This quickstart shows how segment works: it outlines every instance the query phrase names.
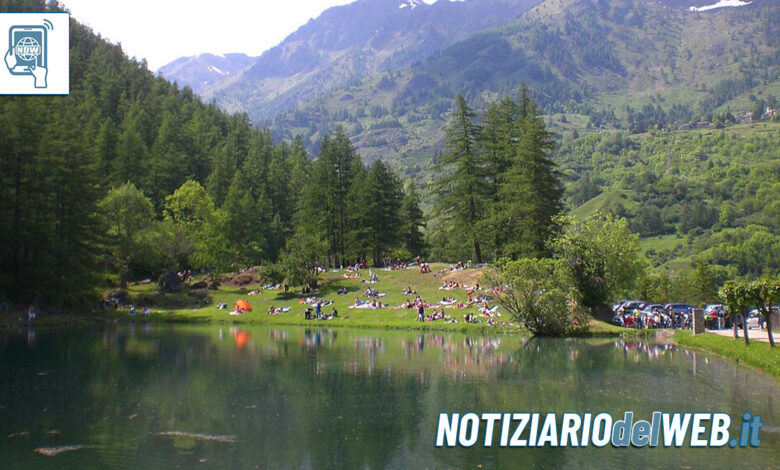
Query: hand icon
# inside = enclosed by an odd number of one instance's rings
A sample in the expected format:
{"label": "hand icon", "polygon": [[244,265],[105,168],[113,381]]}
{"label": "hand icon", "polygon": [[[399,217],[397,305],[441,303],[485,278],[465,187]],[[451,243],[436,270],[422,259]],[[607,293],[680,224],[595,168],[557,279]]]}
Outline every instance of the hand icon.
{"label": "hand icon", "polygon": [[14,48],[9,48],[9,49],[4,58],[5,60],[6,65],[9,70],[13,70],[17,63],[17,60],[14,54],[13,49]]}
{"label": "hand icon", "polygon": [[31,65],[30,70],[32,74],[35,78],[35,85],[34,83],[35,88],[47,88],[47,74],[48,72],[46,67]]}

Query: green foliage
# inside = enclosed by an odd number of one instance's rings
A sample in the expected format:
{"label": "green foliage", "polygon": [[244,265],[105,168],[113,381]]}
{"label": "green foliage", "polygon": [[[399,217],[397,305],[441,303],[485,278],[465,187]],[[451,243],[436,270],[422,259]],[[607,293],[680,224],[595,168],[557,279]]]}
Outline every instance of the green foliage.
{"label": "green foliage", "polygon": [[533,104],[527,100],[524,87],[521,102],[523,116],[519,122],[518,143],[512,146],[514,154],[503,181],[499,183],[497,217],[505,232],[501,238],[506,244],[498,249],[501,253],[511,257],[549,255],[548,240],[556,234],[559,228],[554,220],[563,210],[562,198],[563,190],[555,164],[550,158],[550,154],[554,147],[552,136],[545,128],[543,121],[536,113]]}
{"label": "green foliage", "polygon": [[112,189],[100,202],[98,207],[105,220],[106,232],[110,238],[111,256],[115,268],[119,272],[121,287],[126,288],[128,275],[133,265],[143,261],[148,253],[144,233],[152,224],[154,213],[151,201],[131,183],[127,183],[119,187]]}
{"label": "green foliage", "polygon": [[327,256],[328,247],[326,242],[316,235],[302,231],[297,231],[288,241],[280,262],[280,268],[287,282],[292,285],[307,285],[316,288],[319,275],[319,268],[322,259]]}
{"label": "green foliage", "polygon": [[192,264],[196,267],[209,269],[214,271],[215,279],[219,279],[220,274],[233,266],[233,261],[236,257],[236,253],[231,245],[227,234],[230,229],[228,213],[221,209],[217,209],[209,220],[204,223],[200,231],[197,232],[195,244],[196,248],[191,258]]}
{"label": "green foliage", "polygon": [[266,284],[271,284],[275,285],[280,284],[285,281],[285,276],[286,276],[284,268],[281,264],[266,264],[261,267],[258,274],[260,282]]}
{"label": "green foliage", "polygon": [[405,192],[400,210],[401,226],[401,236],[404,248],[408,252],[409,257],[425,255],[427,249],[422,229],[426,226],[424,215],[421,209],[421,200],[419,194],[413,181],[408,181],[405,186]]}
{"label": "green foliage", "polygon": [[474,122],[475,115],[462,96],[456,95],[451,120],[446,132],[446,150],[437,163],[442,174],[436,183],[437,203],[437,215],[443,219],[447,225],[450,233],[457,233],[457,239],[462,239],[473,248],[473,255],[477,263],[482,263],[481,241],[478,223],[485,218],[485,199],[486,195],[484,183],[485,174],[484,165],[480,158],[477,143],[478,128]]}
{"label": "green foliage", "polygon": [[603,310],[610,301],[620,297],[634,287],[635,282],[643,268],[639,259],[640,250],[638,236],[630,231],[626,220],[604,213],[599,213],[581,223],[569,223],[562,235],[553,241],[551,245],[556,258],[565,261],[571,270],[575,284],[582,296],[582,303],[595,311]]}
{"label": "green foliage", "polygon": [[[495,97],[510,94],[517,83],[526,82],[544,114],[565,113],[570,124],[560,127],[581,134],[586,130],[625,129],[633,133],[675,129],[705,121],[716,127],[734,120],[733,113],[755,112],[771,102],[768,91],[778,87],[777,35],[774,30],[779,7],[773,2],[754,3],[750,8],[721,9],[716,12],[696,14],[656,2],[637,0],[617,0],[608,2],[589,1],[546,3],[499,28],[473,35],[408,68],[392,71],[394,86],[378,91],[377,82],[388,83],[380,76],[338,87],[273,118],[273,124],[279,135],[289,139],[301,132],[308,148],[315,148],[324,131],[341,125],[354,130],[353,138],[369,161],[380,158],[390,161],[393,167],[411,177],[415,165],[426,166],[424,149],[440,147],[441,134],[447,126],[452,100],[457,92],[466,96],[478,113],[487,111]],[[258,106],[249,103],[249,113],[258,112]],[[388,156],[388,143],[395,151]],[[576,114],[582,121],[569,118]],[[241,93],[254,93],[244,88]]]}
{"label": "green foliage", "polygon": [[511,314],[516,321],[521,322],[535,336],[562,336],[587,331],[588,316],[586,311],[579,305],[579,294],[576,289],[568,266],[563,260],[551,259],[536,259],[524,258],[514,261],[503,259],[498,261],[495,270],[488,271],[485,279],[489,285],[500,290],[498,297],[499,304]]}
{"label": "green foliage", "polygon": [[780,278],[765,278],[751,282],[748,286],[747,290],[747,294],[758,308],[761,315],[766,324],[770,344],[773,348],[776,346],[773,334],[773,310],[780,301]]}
{"label": "green foliage", "polygon": [[[734,280],[727,281],[720,290],[719,294],[730,313],[734,316],[739,314],[745,317],[750,308],[757,307],[767,326],[770,345],[775,348],[775,342],[772,333],[772,309],[780,300],[780,278],[764,278],[756,281]],[[749,342],[746,334],[745,343]]]}
{"label": "green foliage", "polygon": [[[159,271],[202,266],[219,271],[235,265],[276,259],[292,231],[292,219],[301,193],[291,186],[308,173],[308,159],[302,145],[274,145],[268,132],[255,129],[244,114],[228,116],[214,106],[204,104],[188,89],[181,89],[148,71],[146,64],[127,59],[120,47],[104,41],[71,19],[70,95],[61,97],[8,96],[0,98],[0,260],[0,299],[22,302],[37,301],[56,304],[82,302],[95,295],[91,287],[106,269],[119,272],[122,284],[133,275],[156,277]],[[56,4],[10,2],[1,8],[32,10],[59,9]],[[120,200],[131,202],[126,208]]]}
{"label": "green foliage", "polygon": [[253,197],[249,186],[249,182],[244,173],[235,173],[227,193],[223,208],[227,218],[226,237],[234,256],[233,261],[240,265],[248,265],[259,264],[267,247],[267,230],[269,226],[268,216],[269,210],[268,206],[262,195],[258,198]]}
{"label": "green foliage", "polygon": [[171,221],[187,230],[196,231],[200,229],[202,225],[213,217],[215,211],[215,207],[213,202],[203,186],[196,181],[188,180],[172,194],[166,197],[164,213],[165,219]]}
{"label": "green foliage", "polygon": [[437,213],[446,231],[446,247],[453,243],[473,247],[472,253],[478,263],[490,258],[483,256],[483,248],[490,247],[493,259],[505,255],[514,258],[549,254],[546,243],[558,230],[554,220],[563,208],[561,200],[563,192],[556,166],[549,156],[555,145],[523,85],[518,103],[507,97],[490,107],[484,118],[484,122],[477,125],[473,122],[474,116],[463,98],[458,94],[447,134],[447,152],[438,160],[441,175],[435,183],[437,201]]}
{"label": "green foliage", "polygon": [[[780,271],[780,236],[777,232],[780,222],[778,208],[779,193],[776,144],[779,128],[771,123],[766,126],[737,126],[721,131],[692,131],[636,137],[606,133],[601,136],[587,136],[563,143],[559,152],[562,172],[568,176],[568,198],[572,212],[582,219],[600,209],[628,219],[630,228],[644,238],[655,237],[659,240],[675,240],[675,243],[647,243],[646,257],[654,267],[674,267],[676,260],[698,260],[719,270],[742,276],[755,277]],[[593,198],[582,203],[584,193]]]}

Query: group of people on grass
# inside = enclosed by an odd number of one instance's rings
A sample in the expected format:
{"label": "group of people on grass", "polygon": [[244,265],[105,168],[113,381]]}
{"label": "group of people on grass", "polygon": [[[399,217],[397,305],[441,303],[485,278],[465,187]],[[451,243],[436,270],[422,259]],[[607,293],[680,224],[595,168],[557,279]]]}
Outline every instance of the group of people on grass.
{"label": "group of people on grass", "polygon": [[305,310],[304,317],[307,320],[330,320],[338,317],[338,311],[334,306],[329,314],[324,313],[323,307],[324,303],[319,301],[314,304],[314,308],[309,307]]}
{"label": "group of people on grass", "polygon": [[[450,280],[444,282],[438,289],[449,291],[464,289],[467,295],[467,300],[461,301],[450,295],[443,296],[439,302],[427,303],[410,284],[402,290],[403,295],[414,296],[413,300],[408,299],[400,305],[391,307],[377,299],[388,295],[368,285],[361,294],[366,300],[358,296],[348,308],[376,310],[388,307],[393,310],[406,309],[415,311],[417,321],[424,322],[443,321],[449,323],[457,323],[457,319],[446,313],[444,309],[465,309],[477,306],[477,312],[467,312],[462,319],[468,323],[480,323],[485,320],[490,325],[501,324],[498,319],[501,315],[498,311],[498,307],[489,305],[491,301],[488,296],[476,293],[483,290],[479,284],[471,286]],[[335,306],[329,314],[324,312],[324,308],[333,304],[333,300],[326,300],[314,296],[310,296],[298,302],[307,305],[304,315],[305,320],[326,320],[339,317]],[[344,277],[350,279],[358,279],[361,275],[360,269],[368,269],[368,280],[362,282],[366,284],[378,283],[379,279],[373,268],[368,268],[364,260],[360,260],[353,266],[348,267]],[[408,266],[398,260],[394,261],[388,257],[383,261],[388,269],[403,269]],[[290,311],[291,307],[282,307],[270,306],[267,315],[279,315]],[[421,273],[430,272],[430,267],[418,257],[417,262]],[[449,270],[462,270],[469,265],[460,261],[451,266]],[[350,290],[346,287],[339,287],[337,295],[347,295]],[[313,294],[313,289],[303,288],[301,294]]]}

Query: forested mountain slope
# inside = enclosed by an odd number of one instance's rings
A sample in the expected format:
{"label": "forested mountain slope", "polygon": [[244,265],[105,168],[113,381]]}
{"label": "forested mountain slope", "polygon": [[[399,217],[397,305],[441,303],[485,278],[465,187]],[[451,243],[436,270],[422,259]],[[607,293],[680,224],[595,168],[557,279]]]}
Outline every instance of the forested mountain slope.
{"label": "forested mountain slope", "polygon": [[753,276],[780,271],[780,155],[777,150],[780,122],[733,125],[724,129],[660,132],[630,136],[623,132],[593,134],[565,142],[559,150],[557,160],[565,176],[569,208],[580,220],[601,209],[628,218],[630,227],[644,238],[643,245],[650,263],[673,272],[685,271],[698,262],[721,267],[731,275]]}
{"label": "forested mountain slope", "polygon": [[[289,224],[292,217],[288,162],[296,158],[306,160],[304,150],[274,145],[267,133],[252,127],[245,115],[229,116],[214,106],[205,105],[188,89],[181,90],[128,58],[117,45],[111,45],[71,18],[70,61],[70,94],[66,96],[0,96],[0,296],[0,300],[70,303],[90,297],[98,287],[105,286],[105,274],[134,271],[153,273],[179,266],[192,249],[186,233],[162,219],[167,197],[188,180],[204,185],[218,207],[233,203],[224,223],[242,220],[242,227],[253,232],[255,243],[246,243],[242,229],[226,232],[220,245],[239,254],[251,251],[258,258],[276,256],[284,242],[285,230],[270,231],[272,223]],[[0,0],[0,11],[55,11],[60,7],[33,0],[19,1]],[[128,183],[126,190],[113,206],[105,201],[107,193]],[[236,179],[253,169],[250,182]]]}
{"label": "forested mountain slope", "polygon": [[[201,86],[167,66],[160,70],[168,78],[197,88],[206,101],[214,100],[225,110],[247,112],[254,122],[258,123],[301,105],[334,88],[352,84],[378,72],[407,66],[475,33],[501,24],[516,17],[536,4],[540,0],[474,0],[462,1],[440,0],[433,3],[414,0],[358,0],[350,4],[331,8],[301,27],[278,45],[254,59],[239,73],[228,73],[221,79]],[[188,73],[197,78],[199,74]]]}
{"label": "forested mountain slope", "polygon": [[625,128],[640,132],[652,125],[673,126],[688,122],[713,119],[731,100],[748,93],[758,94],[777,89],[780,58],[780,39],[775,26],[780,13],[780,3],[774,0],[758,0],[747,6],[694,13],[678,6],[679,2],[650,2],[635,0],[546,0],[513,22],[491,31],[480,33],[454,45],[409,68],[393,70],[370,77],[353,86],[335,90],[271,121],[275,136],[287,138],[301,133],[309,146],[315,148],[322,132],[343,124],[367,159],[382,158],[405,170],[407,175],[419,175],[442,144],[444,126],[455,93],[463,93],[479,111],[494,97],[513,93],[519,82],[524,81],[546,113],[570,115],[564,129],[589,126]]}

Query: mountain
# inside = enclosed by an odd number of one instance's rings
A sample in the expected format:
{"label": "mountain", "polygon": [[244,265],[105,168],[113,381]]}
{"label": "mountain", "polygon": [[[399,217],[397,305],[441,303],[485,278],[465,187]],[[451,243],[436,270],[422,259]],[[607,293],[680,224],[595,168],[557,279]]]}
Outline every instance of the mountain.
{"label": "mountain", "polygon": [[251,64],[254,58],[241,53],[234,53],[222,55],[216,55],[206,53],[195,56],[182,57],[162,67],[157,72],[171,82],[176,82],[182,86],[188,86],[198,93],[214,83],[234,75]]}
{"label": "mountain", "polygon": [[480,32],[407,67],[379,73],[349,86],[338,88],[278,117],[269,123],[278,137],[287,139],[299,133],[315,149],[322,134],[341,124],[346,129],[366,160],[381,158],[405,170],[407,176],[425,176],[423,170],[440,147],[454,94],[462,93],[479,109],[497,96],[514,93],[518,84],[524,80],[548,116],[560,116],[551,124],[558,132],[602,127],[625,128],[637,133],[654,126],[666,127],[698,120],[713,120],[712,114],[725,112],[731,103],[778,89],[780,68],[780,37],[775,33],[780,4],[775,0],[758,0],[738,8],[718,8],[694,13],[688,8],[707,6],[711,1],[569,0],[546,0],[515,20],[494,29]]}
{"label": "mountain", "polygon": [[[472,0],[460,1],[440,0],[431,4],[418,0],[359,0],[354,3],[329,9],[297,30],[278,45],[255,59],[237,74],[210,60],[180,59],[160,69],[164,76],[191,86],[208,101],[214,99],[224,110],[248,112],[254,122],[260,122],[301,105],[334,88],[355,83],[377,72],[408,66],[456,42],[488,28],[494,27],[525,12],[541,0]],[[229,74],[219,78],[210,68],[215,67]]]}

